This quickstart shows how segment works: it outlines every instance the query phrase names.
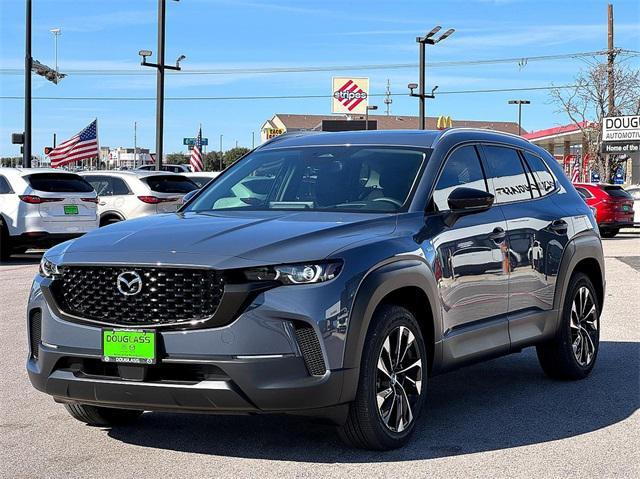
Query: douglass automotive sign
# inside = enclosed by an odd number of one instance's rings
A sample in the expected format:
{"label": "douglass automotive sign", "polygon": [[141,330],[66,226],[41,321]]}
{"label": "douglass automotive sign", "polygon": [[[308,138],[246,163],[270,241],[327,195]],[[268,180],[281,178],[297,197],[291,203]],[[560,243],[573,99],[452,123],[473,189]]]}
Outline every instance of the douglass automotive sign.
{"label": "douglass automotive sign", "polygon": [[628,116],[608,117],[604,118],[604,121],[602,133],[602,140],[605,142],[627,142],[640,141],[640,116],[636,115],[634,116]]}

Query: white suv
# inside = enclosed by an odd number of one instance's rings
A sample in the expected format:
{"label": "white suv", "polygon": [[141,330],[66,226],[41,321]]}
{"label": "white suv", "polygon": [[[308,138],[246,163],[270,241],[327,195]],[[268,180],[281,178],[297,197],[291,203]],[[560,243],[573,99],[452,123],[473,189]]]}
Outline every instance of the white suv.
{"label": "white suv", "polygon": [[175,212],[182,202],[182,197],[187,193],[198,188],[194,182],[184,176],[167,172],[130,170],[126,171],[96,171],[84,172],[80,175],[93,186],[99,196],[98,211],[101,226],[132,218],[159,213]]}
{"label": "white suv", "polygon": [[11,252],[23,252],[32,247],[49,247],[59,242],[79,236],[98,227],[97,206],[97,196],[92,186],[78,175],[64,170],[46,169],[0,168],[0,260],[6,259]]}

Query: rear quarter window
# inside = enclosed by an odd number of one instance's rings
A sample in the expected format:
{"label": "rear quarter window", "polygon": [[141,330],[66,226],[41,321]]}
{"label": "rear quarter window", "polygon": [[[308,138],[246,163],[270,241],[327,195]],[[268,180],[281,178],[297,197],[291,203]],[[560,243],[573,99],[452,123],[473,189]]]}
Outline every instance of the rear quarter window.
{"label": "rear quarter window", "polygon": [[74,174],[56,173],[37,173],[26,176],[25,179],[33,189],[45,192],[56,192],[89,193],[95,190],[89,183],[79,176]]}
{"label": "rear quarter window", "polygon": [[4,176],[0,176],[0,194],[7,194],[12,193],[12,189],[8,181]]}
{"label": "rear quarter window", "polygon": [[157,175],[155,176],[150,176],[142,179],[142,181],[148,185],[152,191],[163,193],[174,193],[185,194],[198,188],[197,184],[185,177],[177,175]]}

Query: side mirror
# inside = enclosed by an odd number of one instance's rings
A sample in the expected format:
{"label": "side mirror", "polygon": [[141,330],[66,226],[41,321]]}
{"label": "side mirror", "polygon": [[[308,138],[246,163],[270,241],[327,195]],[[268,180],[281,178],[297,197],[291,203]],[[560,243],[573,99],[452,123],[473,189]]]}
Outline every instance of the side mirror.
{"label": "side mirror", "polygon": [[197,189],[193,190],[184,195],[184,196],[182,199],[182,203],[185,204],[191,200],[200,190],[201,189]]}
{"label": "side mirror", "polygon": [[444,220],[446,225],[451,227],[460,216],[482,212],[487,210],[494,204],[494,195],[482,190],[464,187],[459,187],[452,191],[447,200],[450,211],[448,215]]}

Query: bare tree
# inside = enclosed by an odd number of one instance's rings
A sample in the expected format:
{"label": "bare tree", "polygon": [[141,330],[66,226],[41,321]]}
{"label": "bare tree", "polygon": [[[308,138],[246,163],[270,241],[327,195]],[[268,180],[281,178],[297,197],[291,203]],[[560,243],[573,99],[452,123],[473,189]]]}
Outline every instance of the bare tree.
{"label": "bare tree", "polygon": [[589,155],[591,168],[597,167],[601,177],[611,182],[618,160],[617,156],[601,154],[603,118],[607,116],[630,115],[640,115],[640,70],[617,64],[614,68],[614,88],[613,111],[609,113],[608,68],[606,63],[597,63],[587,70],[581,71],[570,88],[556,88],[551,90],[552,101],[559,106],[558,112],[567,114],[570,119],[581,131],[587,151],[582,153]]}

